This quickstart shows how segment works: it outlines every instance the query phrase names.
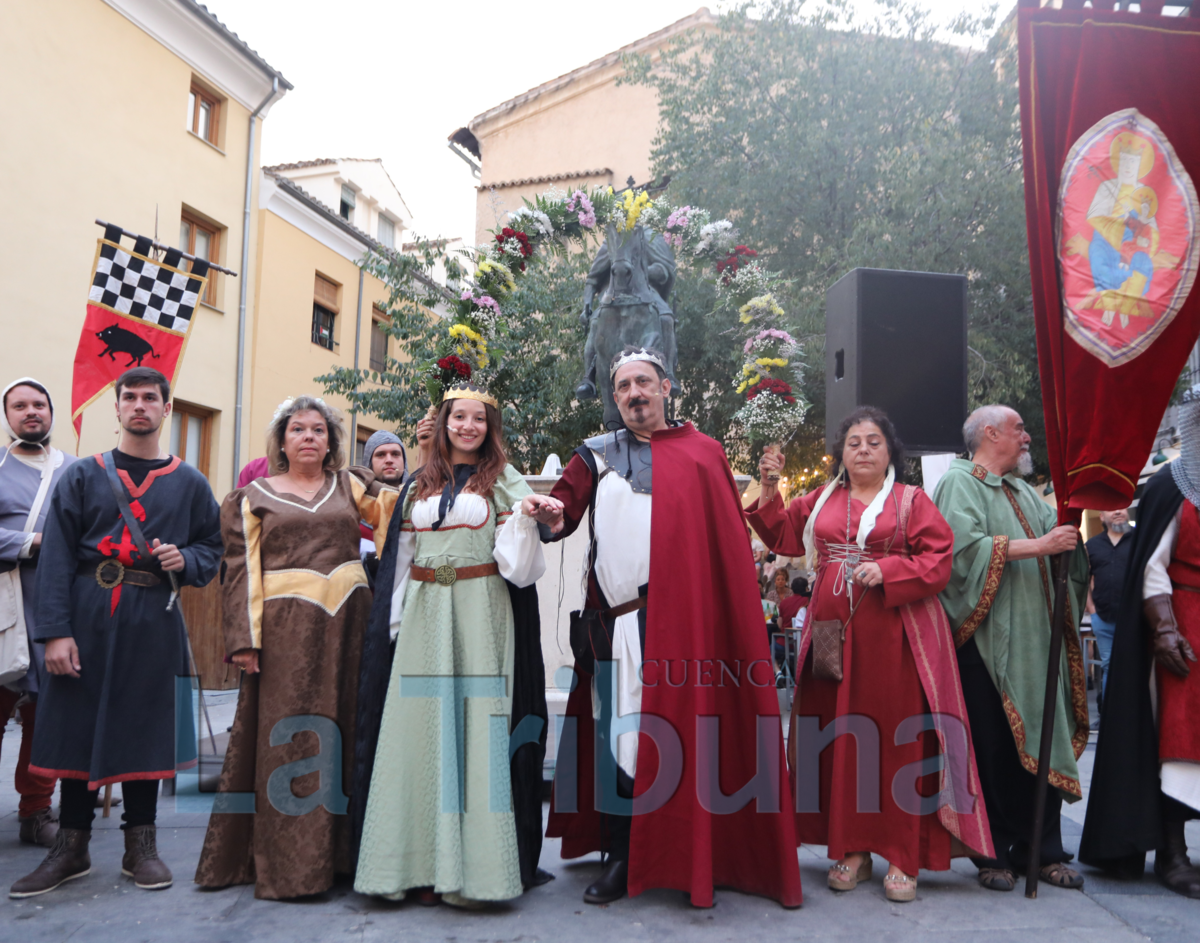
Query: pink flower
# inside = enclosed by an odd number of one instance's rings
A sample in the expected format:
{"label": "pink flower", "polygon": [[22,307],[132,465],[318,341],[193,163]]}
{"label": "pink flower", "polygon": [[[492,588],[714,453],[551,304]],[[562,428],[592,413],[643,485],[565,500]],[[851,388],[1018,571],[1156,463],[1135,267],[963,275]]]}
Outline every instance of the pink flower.
{"label": "pink flower", "polygon": [[[685,206],[675,210],[669,215],[666,227],[669,230],[677,228],[682,229],[687,227],[689,220],[688,214],[692,212],[691,206]],[[680,238],[680,246],[683,242]]]}

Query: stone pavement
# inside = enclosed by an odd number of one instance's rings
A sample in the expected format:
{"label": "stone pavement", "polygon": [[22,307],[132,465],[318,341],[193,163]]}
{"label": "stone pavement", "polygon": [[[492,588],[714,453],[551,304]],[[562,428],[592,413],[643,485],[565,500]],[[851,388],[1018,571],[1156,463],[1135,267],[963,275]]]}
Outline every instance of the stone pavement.
{"label": "stone pavement", "polygon": [[[1038,900],[1025,900],[1021,889],[1005,895],[978,888],[971,863],[959,859],[948,873],[921,872],[917,901],[893,905],[884,898],[880,877],[886,868],[876,861],[876,879],[849,894],[837,895],[826,889],[824,848],[803,846],[799,853],[806,902],[800,910],[784,910],[772,902],[729,891],[718,891],[712,910],[694,910],[681,892],[657,890],[601,908],[582,904],[582,891],[599,874],[596,855],[577,863],[561,861],[558,841],[547,840],[541,864],[558,878],[514,902],[483,913],[391,903],[355,895],[348,882],[312,899],[285,903],[254,900],[252,887],[207,892],[190,883],[203,839],[206,816],[175,813],[171,797],[160,798],[159,849],[176,876],[176,884],[165,892],[141,892],[120,875],[119,807],[108,821],[98,817],[92,844],[93,873],[50,894],[19,902],[0,897],[0,940],[39,943],[168,940],[174,943],[225,941],[402,941],[745,940],[749,938],[936,943],[965,940],[988,943],[1017,939],[1113,943],[1151,939],[1163,943],[1200,940],[1200,901],[1188,901],[1161,888],[1150,873],[1141,881],[1115,881],[1087,868],[1084,893],[1042,886]],[[45,851],[17,842],[17,797],[12,785],[20,728],[13,722],[6,731],[0,765],[0,889],[38,865]],[[1085,805],[1079,803],[1065,810],[1064,837],[1068,848],[1077,847]],[[212,720],[218,732],[228,726],[232,704],[216,705]],[[1189,826],[1189,844],[1200,852],[1200,823]],[[1085,783],[1091,773],[1091,746],[1082,762]]]}

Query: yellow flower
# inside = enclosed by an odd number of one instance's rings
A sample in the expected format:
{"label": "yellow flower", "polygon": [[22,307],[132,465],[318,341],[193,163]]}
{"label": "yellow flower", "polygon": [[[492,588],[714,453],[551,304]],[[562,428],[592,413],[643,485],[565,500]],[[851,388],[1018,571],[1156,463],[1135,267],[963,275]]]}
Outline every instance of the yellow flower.
{"label": "yellow flower", "polygon": [[503,280],[504,286],[507,291],[513,291],[516,287],[516,283],[510,271],[507,267],[487,260],[482,260],[478,265],[475,274],[476,281],[486,278],[488,274],[494,272],[498,273]]}
{"label": "yellow flower", "polygon": [[752,315],[748,313],[742,313],[739,319],[742,324],[750,323],[753,319]]}
{"label": "yellow flower", "polygon": [[625,221],[618,226],[618,230],[628,232],[634,229],[641,214],[647,207],[653,204],[646,192],[641,192],[636,195],[630,190],[626,190],[621,207],[624,211]]}
{"label": "yellow flower", "polygon": [[787,360],[780,358],[759,358],[754,362],[760,366],[768,367],[783,367],[787,365]]}
{"label": "yellow flower", "polygon": [[736,387],[736,393],[740,394],[746,389],[748,385],[748,381],[744,381]]}
{"label": "yellow flower", "polygon": [[762,380],[761,376],[755,375],[757,376],[752,377],[748,382],[750,386],[756,385]]}

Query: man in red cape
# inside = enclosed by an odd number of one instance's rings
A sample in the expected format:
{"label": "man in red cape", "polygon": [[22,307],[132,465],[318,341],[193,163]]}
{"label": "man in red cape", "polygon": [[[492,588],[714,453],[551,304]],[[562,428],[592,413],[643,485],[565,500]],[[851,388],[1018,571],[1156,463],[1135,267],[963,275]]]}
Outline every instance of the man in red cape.
{"label": "man in red cape", "polygon": [[586,609],[571,618],[577,683],[570,697],[556,767],[555,792],[547,835],[562,838],[562,857],[575,858],[599,850],[609,852],[609,865],[583,897],[588,903],[604,903],[651,888],[674,888],[688,892],[693,906],[711,907],[716,884],[776,899],[787,908],[802,904],[794,825],[775,686],[750,547],[737,488],[721,446],[688,423],[668,423],[664,404],[671,388],[661,352],[628,347],[614,358],[609,377],[625,428],[584,442],[548,498],[538,498],[538,517],[560,539],[572,533],[591,510],[592,535]]}

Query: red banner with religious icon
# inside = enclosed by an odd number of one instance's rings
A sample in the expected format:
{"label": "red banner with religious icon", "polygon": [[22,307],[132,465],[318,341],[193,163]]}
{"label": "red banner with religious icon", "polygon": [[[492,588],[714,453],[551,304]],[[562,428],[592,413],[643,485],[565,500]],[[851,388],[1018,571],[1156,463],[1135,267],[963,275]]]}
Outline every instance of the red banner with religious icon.
{"label": "red banner with religious icon", "polygon": [[1200,259],[1200,210],[1195,182],[1200,170],[1200,18],[1161,15],[1162,3],[1142,2],[1140,13],[1082,8],[1082,0],[1064,0],[1063,9],[1039,9],[1036,0],[1021,0],[1018,16],[1021,115],[1030,267],[1048,451],[1060,523],[1078,521],[1083,508],[1112,509],[1128,507],[1169,399],[1200,330],[1200,291],[1194,290]]}

